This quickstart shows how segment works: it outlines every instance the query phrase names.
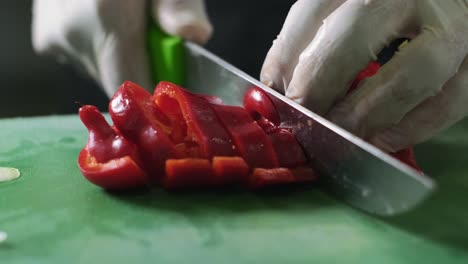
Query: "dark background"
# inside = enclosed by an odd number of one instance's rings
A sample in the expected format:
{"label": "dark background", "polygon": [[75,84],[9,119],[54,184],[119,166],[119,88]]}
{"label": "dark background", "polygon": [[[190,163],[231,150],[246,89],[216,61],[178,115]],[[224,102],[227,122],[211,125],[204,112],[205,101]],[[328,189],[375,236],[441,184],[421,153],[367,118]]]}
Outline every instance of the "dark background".
{"label": "dark background", "polygon": [[[33,116],[42,115],[76,113],[78,106],[75,102],[96,105],[102,109],[107,109],[107,98],[93,81],[77,73],[72,67],[58,64],[51,58],[38,57],[32,49],[31,38],[31,11],[32,1],[18,0],[20,1],[1,1],[0,6],[0,31],[1,35],[0,50],[0,117]],[[279,32],[289,9],[295,1],[291,0],[243,0],[229,1],[207,0],[208,13],[214,25],[215,31],[213,37],[207,45],[208,49],[255,77],[259,75],[260,69],[264,58],[273,40]]]}

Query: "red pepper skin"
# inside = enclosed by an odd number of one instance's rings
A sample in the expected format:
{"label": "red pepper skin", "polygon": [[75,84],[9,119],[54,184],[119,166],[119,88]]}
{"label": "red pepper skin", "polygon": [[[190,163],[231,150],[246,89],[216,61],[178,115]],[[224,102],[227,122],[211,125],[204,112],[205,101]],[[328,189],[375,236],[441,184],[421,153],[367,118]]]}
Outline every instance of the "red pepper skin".
{"label": "red pepper skin", "polygon": [[278,113],[274,105],[269,96],[265,91],[260,88],[256,87],[252,87],[245,93],[243,101],[244,107],[245,109],[252,117],[257,123],[261,127],[267,132],[280,126],[280,118]]}
{"label": "red pepper skin", "polygon": [[217,157],[219,156],[213,158],[212,162],[213,174],[213,178],[212,182],[214,186],[223,186],[245,182],[249,174],[249,167],[243,158],[239,157]]}
{"label": "red pepper skin", "polygon": [[259,189],[273,186],[289,184],[302,183],[312,182],[318,179],[317,175],[315,173],[312,168],[308,167],[298,167],[293,169],[287,168],[278,168],[268,169],[256,168],[250,176],[247,185],[248,189]]}
{"label": "red pepper skin", "polygon": [[208,159],[187,158],[183,159],[170,159],[166,161],[166,174],[163,180],[163,186],[167,189],[185,189],[199,187],[207,187],[212,185],[213,174],[212,165]]}
{"label": "red pepper skin", "polygon": [[[198,96],[174,84],[167,82],[160,82],[157,86],[154,93],[154,100],[158,106],[167,105],[173,105],[174,109],[169,109],[165,108],[164,111],[175,112],[180,111],[187,126],[187,137],[188,141],[199,144],[199,158],[205,158],[210,159],[215,156],[238,156],[237,152],[228,133],[220,123],[208,100],[202,96]],[[167,100],[176,100],[168,103]]]}
{"label": "red pepper skin", "polygon": [[272,144],[275,150],[279,163],[279,167],[284,167],[291,168],[304,165],[307,161],[303,150],[292,133],[286,129],[278,128],[267,135],[269,140]]}
{"label": "red pepper skin", "polygon": [[[244,107],[256,121],[257,124],[264,130],[273,146],[279,163],[277,167],[293,167],[305,164],[306,158],[302,149],[293,135],[290,131],[284,128],[281,128],[280,119],[279,115],[273,103],[267,93],[263,90],[257,87],[253,87],[247,91],[244,97]],[[255,167],[267,168],[268,167],[256,166],[252,166]]]}
{"label": "red pepper skin", "polygon": [[218,118],[229,133],[235,144],[236,149],[248,164],[251,167],[271,168],[278,167],[279,163],[274,149],[266,134],[265,133],[250,116],[245,109],[236,106],[218,105],[212,105],[212,107],[215,111]]}
{"label": "red pepper skin", "polygon": [[115,125],[124,136],[139,146],[139,151],[145,170],[157,180],[163,176],[165,167],[165,160],[173,158],[178,158],[182,157],[177,151],[174,144],[167,135],[173,130],[173,125],[167,116],[155,105],[151,94],[141,87],[131,82],[127,81],[120,87],[111,100],[109,104],[109,113]]}
{"label": "red pepper skin", "polygon": [[80,153],[78,158],[78,162],[81,173],[85,176],[85,178],[94,184],[103,188],[111,190],[126,189],[141,187],[147,185],[149,182],[149,178],[146,174],[130,155],[119,158],[112,159],[106,162],[97,162],[96,158],[91,155],[85,147]]}
{"label": "red pepper skin", "polygon": [[107,189],[118,189],[138,187],[145,185],[149,182],[149,179],[144,171],[140,167],[136,146],[129,142],[110,126],[96,107],[87,105],[80,108],[79,113],[81,119],[89,131],[88,143],[79,154],[78,165],[82,173],[88,180],[97,185]]}

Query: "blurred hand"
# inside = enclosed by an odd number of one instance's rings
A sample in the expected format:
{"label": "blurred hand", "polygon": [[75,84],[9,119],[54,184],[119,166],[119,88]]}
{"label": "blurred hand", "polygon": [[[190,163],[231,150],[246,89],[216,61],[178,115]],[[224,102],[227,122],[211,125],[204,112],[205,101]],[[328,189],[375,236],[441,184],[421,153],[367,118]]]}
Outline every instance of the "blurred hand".
{"label": "blurred hand", "polygon": [[[319,114],[323,115],[344,128],[367,140],[386,151],[393,152],[423,141],[466,116],[468,111],[468,0],[439,1],[435,0],[299,0],[293,6],[280,33],[267,55],[261,74],[261,80],[268,85],[285,93],[290,98]],[[364,81],[356,91],[345,97],[346,92],[355,76],[390,42],[400,37],[408,37],[413,40],[401,49],[375,76]]]}
{"label": "blurred hand", "polygon": [[112,96],[120,84],[126,80],[134,81],[144,87],[152,88],[148,57],[146,50],[146,29],[149,13],[147,8],[151,8],[153,17],[163,30],[170,34],[180,36],[188,40],[200,43],[206,42],[211,37],[212,27],[206,14],[203,0],[80,0],[35,0],[33,6],[33,16],[32,37],[34,49],[41,54],[51,54],[63,62],[73,63],[86,72],[103,86],[108,96]]}

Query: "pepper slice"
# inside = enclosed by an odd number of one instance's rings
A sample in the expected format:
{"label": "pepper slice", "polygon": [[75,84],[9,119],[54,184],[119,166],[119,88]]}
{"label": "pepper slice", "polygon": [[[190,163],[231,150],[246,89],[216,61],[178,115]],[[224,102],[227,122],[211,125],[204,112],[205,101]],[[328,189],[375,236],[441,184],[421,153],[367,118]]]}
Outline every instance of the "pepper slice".
{"label": "pepper slice", "polygon": [[[245,108],[260,127],[264,130],[267,135],[268,140],[273,146],[279,163],[276,167],[293,167],[305,164],[306,158],[302,149],[292,133],[287,129],[281,127],[279,115],[273,103],[267,93],[263,90],[257,87],[253,87],[247,91],[244,97],[244,106]],[[268,167],[256,166],[259,167],[266,168]]]}
{"label": "pepper slice", "polygon": [[213,173],[212,166],[208,159],[187,158],[183,159],[170,159],[166,161],[166,174],[163,180],[163,186],[168,189],[182,189],[198,187],[206,187],[212,184]]}
{"label": "pepper slice", "polygon": [[109,113],[115,125],[122,134],[137,145],[145,169],[158,180],[164,175],[165,163],[167,159],[183,157],[177,151],[174,144],[167,135],[172,133],[181,134],[177,129],[178,127],[173,125],[167,116],[155,105],[151,94],[141,87],[131,82],[127,81],[120,87],[111,100],[109,104]]}
{"label": "pepper slice", "polygon": [[239,157],[214,157],[212,161],[213,173],[213,178],[212,183],[216,186],[223,186],[228,185],[245,182],[249,174],[249,167],[243,158]]}
{"label": "pepper slice", "polygon": [[289,168],[278,168],[268,169],[256,168],[250,176],[247,184],[248,188],[253,189],[258,189],[273,186],[288,184],[304,183],[308,182],[312,182],[318,179],[318,178],[313,169],[309,167],[298,167],[293,169]]}
{"label": "pepper slice", "polygon": [[202,96],[198,96],[174,84],[167,82],[160,82],[157,86],[154,93],[154,99],[156,104],[167,113],[169,117],[176,118],[182,117],[185,122],[187,129],[187,134],[186,139],[189,143],[198,145],[199,150],[199,154],[198,158],[205,158],[210,159],[215,156],[238,156],[237,152],[229,135],[218,119],[208,100]]}
{"label": "pepper slice", "polygon": [[138,187],[142,186],[148,183],[149,179],[144,171],[140,168],[136,146],[129,142],[124,138],[114,129],[109,125],[103,116],[96,107],[88,105],[80,108],[79,114],[82,121],[88,129],[89,133],[88,142],[79,155],[78,162],[79,167],[82,173],[88,180],[97,185],[107,189],[118,189]]}
{"label": "pepper slice", "polygon": [[232,138],[239,153],[249,165],[251,167],[269,168],[278,167],[279,163],[272,145],[265,133],[249,115],[245,109],[236,106],[220,105],[212,105],[213,110],[214,109],[217,116]]}
{"label": "pepper slice", "polygon": [[257,123],[261,127],[263,128],[266,133],[280,126],[280,118],[278,113],[274,105],[269,96],[265,91],[260,88],[256,87],[252,87],[246,92],[244,96],[243,103],[245,109]]}
{"label": "pepper slice", "polygon": [[267,135],[269,140],[272,144],[275,150],[279,163],[279,167],[286,167],[290,168],[292,167],[301,166],[305,164],[307,160],[303,150],[292,133],[288,129],[279,128],[272,131]]}
{"label": "pepper slice", "polygon": [[78,159],[79,168],[83,175],[92,183],[105,189],[127,189],[145,186],[149,183],[149,179],[146,174],[130,155],[110,160],[106,162],[97,162],[95,157],[89,154],[89,151],[85,148],[80,153]]}

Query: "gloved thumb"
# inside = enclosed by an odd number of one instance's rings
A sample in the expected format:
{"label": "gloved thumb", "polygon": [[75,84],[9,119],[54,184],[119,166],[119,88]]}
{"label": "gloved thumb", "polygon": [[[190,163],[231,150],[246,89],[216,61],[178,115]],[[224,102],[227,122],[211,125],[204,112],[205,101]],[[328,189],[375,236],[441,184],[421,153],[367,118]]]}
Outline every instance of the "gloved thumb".
{"label": "gloved thumb", "polygon": [[162,30],[172,35],[179,36],[187,40],[202,44],[208,41],[211,36],[213,29],[212,25],[207,16],[204,0],[153,0],[152,9],[152,13],[156,23],[159,24]]}

